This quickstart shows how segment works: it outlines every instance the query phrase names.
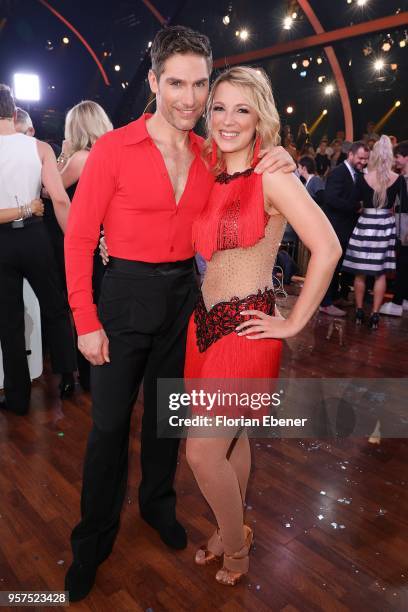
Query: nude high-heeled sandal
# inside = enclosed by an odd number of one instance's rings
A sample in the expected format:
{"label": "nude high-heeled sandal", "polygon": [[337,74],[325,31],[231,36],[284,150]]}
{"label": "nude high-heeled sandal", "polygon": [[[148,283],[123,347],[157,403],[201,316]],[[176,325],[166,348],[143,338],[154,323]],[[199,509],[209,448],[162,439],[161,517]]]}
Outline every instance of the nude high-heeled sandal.
{"label": "nude high-heeled sandal", "polygon": [[224,550],[223,545],[218,528],[211,537],[206,545],[201,546],[197,551],[195,557],[195,563],[199,565],[207,565],[219,560],[220,560],[223,554]]}
{"label": "nude high-heeled sandal", "polygon": [[253,540],[253,531],[246,525],[244,526],[245,534],[245,543],[241,550],[231,555],[226,555],[224,552],[224,558],[223,567],[217,573],[215,577],[218,583],[228,586],[235,586],[240,581],[242,577],[248,573],[249,569],[249,553]]}

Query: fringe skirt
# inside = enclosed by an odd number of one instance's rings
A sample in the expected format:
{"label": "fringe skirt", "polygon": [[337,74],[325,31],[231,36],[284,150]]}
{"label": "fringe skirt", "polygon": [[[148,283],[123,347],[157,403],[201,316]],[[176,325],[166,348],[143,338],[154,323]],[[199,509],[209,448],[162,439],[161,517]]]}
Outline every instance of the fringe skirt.
{"label": "fringe skirt", "polygon": [[[273,292],[270,290],[239,300],[235,298],[229,302],[223,302],[214,306],[207,312],[201,295],[196,308],[190,319],[188,328],[185,369],[185,379],[202,379],[202,386],[206,391],[214,389],[210,379],[218,379],[215,385],[222,384],[223,390],[237,392],[269,392],[270,384],[249,383],[247,379],[276,379],[279,375],[282,341],[270,338],[266,339],[249,340],[244,336],[238,336],[234,329],[246,319],[238,313],[243,310],[256,309],[273,315],[275,310]],[[190,384],[186,381],[187,389]]]}

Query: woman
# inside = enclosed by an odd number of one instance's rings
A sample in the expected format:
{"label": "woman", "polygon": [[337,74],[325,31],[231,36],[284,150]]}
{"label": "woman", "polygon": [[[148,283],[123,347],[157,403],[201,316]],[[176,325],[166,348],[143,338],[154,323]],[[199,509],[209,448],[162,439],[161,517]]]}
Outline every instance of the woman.
{"label": "woman", "polygon": [[[65,139],[62,146],[62,151],[57,161],[64,187],[72,202],[78,182],[92,146],[102,135],[114,128],[102,107],[94,101],[84,100],[68,111],[65,122]],[[53,245],[62,284],[66,291],[64,252],[64,236],[58,224],[50,201],[45,201],[45,221]],[[89,390],[89,363],[78,350],[77,352],[79,379],[84,390]],[[103,269],[97,257],[94,266],[94,288],[99,289]],[[96,289],[95,296],[96,301],[98,292]]]}
{"label": "woman", "polygon": [[310,138],[306,123],[301,123],[299,127],[297,136],[296,141],[296,148],[298,153],[300,153],[303,149],[305,145],[310,143]]}
{"label": "woman", "polygon": [[[206,149],[210,152],[216,179],[209,201],[193,228],[193,239],[196,249],[208,261],[200,299],[189,323],[185,372],[186,379],[217,379],[276,378],[278,374],[282,339],[294,336],[304,327],[317,308],[328,286],[341,252],[339,243],[329,222],[295,176],[279,172],[263,176],[253,173],[259,147],[277,144],[279,131],[279,120],[269,81],[263,72],[247,67],[235,67],[221,74],[213,85],[208,101],[207,114],[208,139]],[[205,547],[196,552],[196,564],[205,565],[223,556],[223,567],[216,573],[216,581],[226,585],[234,585],[248,570],[252,530],[244,524],[243,508],[250,469],[250,449],[247,433],[229,429],[226,437],[189,437],[187,441],[187,458],[203,494],[215,514],[217,528]],[[302,292],[287,320],[276,315],[271,273],[287,219],[312,254]]]}
{"label": "woman", "polygon": [[395,257],[396,229],[393,209],[396,198],[400,195],[402,207],[406,207],[407,192],[405,179],[392,171],[394,160],[392,145],[388,136],[383,135],[375,145],[369,159],[367,174],[358,176],[356,186],[356,200],[362,200],[363,209],[350,239],[343,263],[342,269],[355,274],[354,287],[356,307],[356,323],[361,324],[364,319],[363,303],[366,285],[366,276],[375,276],[373,307],[369,320],[369,326],[373,329],[377,329],[379,322],[379,309],[382,304],[386,288],[386,273],[396,269]]}

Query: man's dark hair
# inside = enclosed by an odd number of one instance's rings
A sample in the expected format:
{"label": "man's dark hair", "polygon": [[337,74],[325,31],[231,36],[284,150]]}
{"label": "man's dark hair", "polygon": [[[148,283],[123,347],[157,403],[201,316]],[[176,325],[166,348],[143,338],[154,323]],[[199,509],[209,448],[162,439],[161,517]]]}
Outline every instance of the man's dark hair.
{"label": "man's dark hair", "polygon": [[15,105],[13,96],[10,87],[4,84],[0,84],[0,119],[12,119],[14,115],[15,109]]}
{"label": "man's dark hair", "polygon": [[352,153],[354,156],[360,148],[363,148],[365,152],[370,152],[370,150],[366,143],[363,141],[355,141],[357,142],[353,142],[348,152],[348,153]]}
{"label": "man's dark hair", "polygon": [[187,27],[181,26],[170,26],[159,31],[154,38],[151,48],[152,69],[156,75],[158,80],[163,72],[165,61],[171,56],[175,54],[193,54],[205,57],[206,58],[210,74],[212,70],[212,53],[210,43],[208,37]]}
{"label": "man's dark hair", "polygon": [[399,143],[395,146],[393,150],[394,156],[399,155],[403,156],[404,157],[408,156],[408,140]]}
{"label": "man's dark hair", "polygon": [[306,156],[301,157],[298,162],[299,166],[301,166],[305,167],[309,175],[310,174],[316,174],[316,165],[314,159],[309,156],[304,155]]}

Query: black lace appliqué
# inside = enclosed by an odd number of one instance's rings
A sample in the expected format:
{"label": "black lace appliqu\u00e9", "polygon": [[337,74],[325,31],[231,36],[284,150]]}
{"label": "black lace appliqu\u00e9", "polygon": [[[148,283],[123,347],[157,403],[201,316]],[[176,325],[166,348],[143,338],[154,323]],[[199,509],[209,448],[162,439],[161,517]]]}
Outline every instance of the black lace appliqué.
{"label": "black lace appliqu\u00e9", "polygon": [[199,352],[203,352],[216,341],[222,337],[235,331],[236,327],[241,323],[250,318],[249,316],[244,317],[239,314],[245,310],[258,310],[270,315],[274,315],[275,311],[275,299],[273,289],[266,289],[263,293],[260,289],[257,294],[253,294],[241,299],[234,297],[229,301],[221,302],[215,305],[207,312],[201,293],[194,312],[194,319],[196,326],[196,336]]}
{"label": "black lace appliqu\u00e9", "polygon": [[246,177],[250,176],[253,172],[255,168],[249,168],[244,171],[240,172],[237,172],[231,175],[226,172],[221,173],[216,177],[215,181],[221,184],[227,184],[231,182],[233,180],[238,178],[242,176]]}

